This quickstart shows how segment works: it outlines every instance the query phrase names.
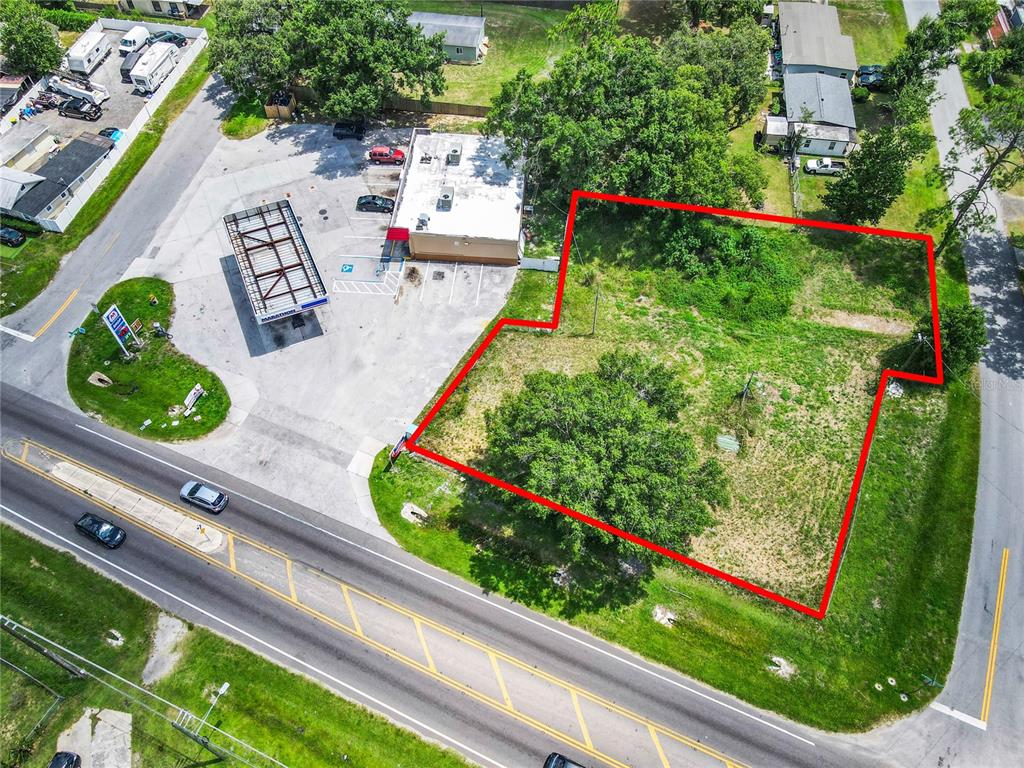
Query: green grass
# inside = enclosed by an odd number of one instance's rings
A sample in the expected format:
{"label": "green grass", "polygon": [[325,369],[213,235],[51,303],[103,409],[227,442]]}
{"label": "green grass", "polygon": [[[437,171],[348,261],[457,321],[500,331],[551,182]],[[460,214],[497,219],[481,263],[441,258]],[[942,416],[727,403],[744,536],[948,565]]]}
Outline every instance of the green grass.
{"label": "green grass", "polygon": [[[138,335],[145,345],[133,359],[125,362],[116,341],[104,324],[101,314],[93,312],[81,323],[86,334],[74,336],[69,355],[67,374],[68,388],[73,400],[85,413],[97,413],[104,422],[124,430],[156,440],[177,440],[195,438],[209,433],[223,422],[231,405],[225,386],[216,375],[177,350],[171,340],[156,337],[152,332],[152,323],[157,322],[170,329],[174,306],[174,292],[170,284],[156,278],[135,278],[117,284],[107,291],[98,304],[102,312],[115,302],[128,322],[141,320],[142,328]],[[197,382],[208,392],[199,399],[192,416],[168,415],[168,409],[182,404],[186,396]],[[105,388],[89,383],[88,378],[94,372],[101,372],[115,383]],[[148,418],[153,421],[143,432],[139,428]],[[151,306],[149,296],[155,296],[158,303]]]}
{"label": "green grass", "polygon": [[242,99],[238,98],[232,105],[226,118],[222,121],[221,128],[223,134],[229,138],[239,140],[247,139],[260,133],[266,129],[271,122],[266,116],[264,107],[259,99]]}
{"label": "green grass", "polygon": [[209,76],[208,51],[204,49],[180,79],[108,176],[81,209],[63,234],[49,233],[30,239],[13,265],[5,258],[0,265],[0,284],[5,295],[0,309],[1,317],[27,304],[47,286],[59,268],[62,258],[75,249],[94,231],[158,146],[167,128],[189,104]]}
{"label": "green grass", "polygon": [[448,84],[445,93],[437,97],[437,101],[487,106],[499,92],[502,83],[513,78],[520,69],[525,69],[532,75],[537,76],[549,70],[564,49],[563,42],[549,40],[547,31],[565,17],[566,11],[519,6],[511,3],[477,2],[470,0],[411,0],[411,10],[478,16],[482,8],[486,21],[485,33],[490,43],[488,52],[480,64],[472,65],[448,64],[443,68]]}
{"label": "green grass", "polygon": [[760,164],[766,175],[768,182],[765,192],[765,212],[779,215],[790,216],[794,215],[788,165],[784,155],[761,153],[754,148],[754,134],[762,129],[761,111],[769,108],[773,98],[778,98],[782,88],[774,84],[770,89],[765,101],[756,115],[744,124],[729,133],[734,153],[754,154],[758,156]]}
{"label": "green grass", "polygon": [[906,19],[901,0],[835,0],[834,4],[838,10],[840,25],[843,34],[853,37],[855,53],[859,64],[885,64],[902,45],[907,31]]}
{"label": "green grass", "polygon": [[[344,764],[368,768],[456,768],[468,766],[458,755],[426,742],[357,705],[341,699],[311,680],[290,672],[205,629],[192,627],[183,642],[181,660],[170,675],[151,687],[154,693],[202,715],[208,706],[210,690],[229,680],[232,688],[219,701],[210,722],[287,764],[307,768],[327,768]],[[0,529],[3,556],[0,566],[4,587],[2,612],[138,684],[159,613],[155,605],[77,562],[72,556],[52,550],[4,525]],[[132,749],[139,765],[156,768],[190,765],[211,757],[165,722],[96,682],[76,680],[4,633],[0,637],[0,653],[67,697],[54,719],[36,740],[30,757],[20,764],[28,768],[45,768],[55,749],[57,735],[80,717],[85,707],[107,707],[132,713]],[[0,711],[0,731],[4,755],[50,699],[22,677],[6,670],[0,672],[5,702]],[[126,639],[117,649],[103,641],[108,629],[117,629]]]}

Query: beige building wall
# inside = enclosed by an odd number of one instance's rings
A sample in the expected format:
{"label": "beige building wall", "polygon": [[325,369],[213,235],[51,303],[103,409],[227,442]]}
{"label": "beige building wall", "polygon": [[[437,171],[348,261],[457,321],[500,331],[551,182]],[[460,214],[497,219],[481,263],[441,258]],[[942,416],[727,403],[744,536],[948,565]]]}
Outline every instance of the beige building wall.
{"label": "beige building wall", "polygon": [[416,259],[511,265],[517,264],[519,259],[518,241],[480,238],[463,238],[435,233],[411,231],[410,236],[410,252],[412,257]]}

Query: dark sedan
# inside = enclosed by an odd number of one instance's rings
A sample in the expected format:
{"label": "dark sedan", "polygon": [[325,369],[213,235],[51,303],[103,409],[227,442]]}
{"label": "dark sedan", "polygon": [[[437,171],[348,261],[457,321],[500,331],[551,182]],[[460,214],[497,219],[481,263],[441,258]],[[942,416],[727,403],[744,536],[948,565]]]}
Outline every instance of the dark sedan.
{"label": "dark sedan", "polygon": [[47,768],[81,768],[82,762],[80,756],[74,753],[68,752],[59,752],[54,755]]}
{"label": "dark sedan", "polygon": [[359,211],[375,212],[392,213],[396,202],[392,199],[376,195],[365,195],[358,198],[356,208]]}
{"label": "dark sedan", "polygon": [[13,247],[17,247],[23,244],[26,239],[25,235],[17,230],[8,227],[0,228],[0,243],[6,246]]}
{"label": "dark sedan", "polygon": [[170,43],[179,48],[186,46],[188,42],[187,38],[181,34],[169,31],[162,31],[150,36],[146,42],[150,45],[160,42]]}
{"label": "dark sedan", "polygon": [[861,75],[858,79],[858,83],[860,86],[872,91],[879,91],[884,89],[886,84],[884,75],[876,73]]}
{"label": "dark sedan", "polygon": [[335,139],[351,139],[362,140],[365,135],[365,122],[360,120],[348,120],[344,121],[339,121],[334,124],[332,133]]}
{"label": "dark sedan", "polygon": [[91,513],[86,513],[79,518],[75,525],[76,529],[84,535],[96,541],[109,549],[115,549],[121,546],[126,538],[126,532],[112,523]]}
{"label": "dark sedan", "polygon": [[544,768],[585,768],[581,764],[577,763],[566,757],[557,753],[551,753],[547,758],[544,764]]}
{"label": "dark sedan", "polygon": [[874,64],[872,65],[864,65],[858,68],[857,73],[858,76],[881,74],[884,69],[883,65]]}
{"label": "dark sedan", "polygon": [[58,105],[58,113],[63,117],[69,117],[93,121],[97,121],[102,115],[102,111],[100,107],[92,103],[80,98],[72,98],[64,101]]}

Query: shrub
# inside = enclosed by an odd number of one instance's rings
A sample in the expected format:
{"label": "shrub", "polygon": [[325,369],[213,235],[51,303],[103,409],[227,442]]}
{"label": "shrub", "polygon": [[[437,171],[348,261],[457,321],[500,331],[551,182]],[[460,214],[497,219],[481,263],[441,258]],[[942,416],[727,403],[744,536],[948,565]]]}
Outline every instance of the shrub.
{"label": "shrub", "polygon": [[859,86],[852,89],[852,97],[854,102],[859,103],[863,103],[867,102],[870,96],[870,93],[868,89],[864,87]]}
{"label": "shrub", "polygon": [[68,31],[82,32],[89,28],[96,21],[97,16],[91,13],[58,9],[43,9],[42,14],[46,20],[55,25],[59,30]]}

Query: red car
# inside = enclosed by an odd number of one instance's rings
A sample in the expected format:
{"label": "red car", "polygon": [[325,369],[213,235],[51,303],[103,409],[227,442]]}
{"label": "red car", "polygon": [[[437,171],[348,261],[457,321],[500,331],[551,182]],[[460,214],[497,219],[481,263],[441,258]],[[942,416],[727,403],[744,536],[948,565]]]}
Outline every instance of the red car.
{"label": "red car", "polygon": [[379,145],[370,148],[368,155],[369,159],[375,164],[388,163],[396,165],[401,165],[405,159],[405,154],[403,150],[389,146]]}

